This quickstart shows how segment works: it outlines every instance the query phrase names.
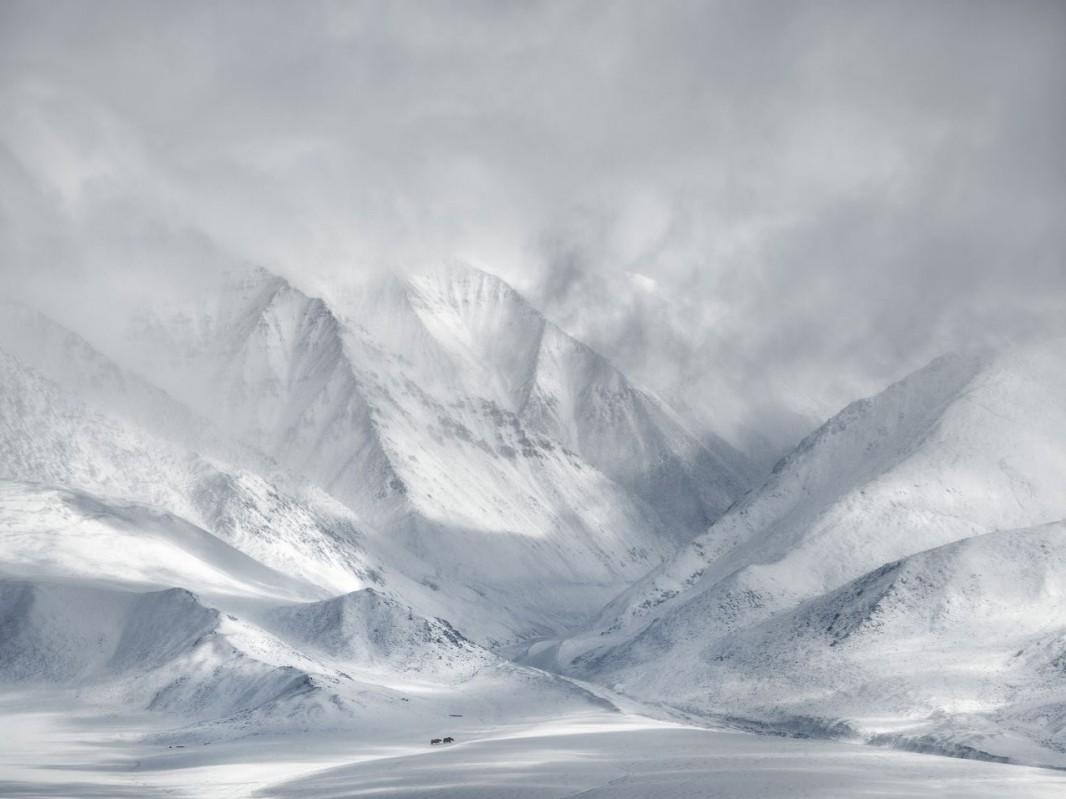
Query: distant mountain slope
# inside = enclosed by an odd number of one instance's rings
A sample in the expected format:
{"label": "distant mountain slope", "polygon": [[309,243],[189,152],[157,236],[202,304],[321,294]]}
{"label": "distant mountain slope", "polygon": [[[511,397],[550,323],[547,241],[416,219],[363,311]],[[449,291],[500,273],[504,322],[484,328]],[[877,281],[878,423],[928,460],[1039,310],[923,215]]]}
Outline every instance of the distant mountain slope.
{"label": "distant mountain slope", "polygon": [[[74,494],[92,494],[92,501],[106,505],[116,518],[121,518],[128,503],[143,505],[145,514],[168,512],[212,533],[230,545],[270,567],[328,591],[350,591],[372,584],[380,585],[388,570],[367,549],[368,537],[352,513],[323,495],[320,499],[311,488],[303,498],[287,494],[254,473],[230,468],[93,408],[0,349],[0,479],[66,488]],[[56,499],[55,506],[72,507]]]}
{"label": "distant mountain slope", "polygon": [[379,673],[395,673],[456,680],[471,677],[482,668],[497,665],[500,659],[465,638],[444,620],[419,617],[409,607],[373,589],[370,588],[322,601],[288,605],[275,609],[263,618],[264,626],[318,658],[344,669],[361,669]]}
{"label": "distant mountain slope", "polygon": [[[820,733],[852,730],[905,746],[973,756],[986,752],[1033,762],[1058,762],[1061,687],[1053,675],[1061,598],[1066,592],[1066,576],[1057,568],[1066,548],[1061,525],[1009,536],[996,531],[1037,525],[1066,517],[1066,372],[1062,342],[1050,341],[986,355],[942,358],[868,400],[854,403],[802,442],[765,482],[674,558],[608,605],[590,631],[565,642],[531,648],[528,661],[556,666],[638,697],[709,715],[730,714]],[[1011,658],[1023,651],[1038,652],[1025,667]],[[916,555],[938,545],[940,554]]]}
{"label": "distant mountain slope", "polygon": [[243,445],[164,391],[107,357],[79,335],[42,313],[17,302],[0,298],[0,349],[93,408],[129,421],[159,437],[201,454],[215,456],[229,462],[277,478],[277,465],[258,451]]}
{"label": "distant mountain slope", "polygon": [[496,277],[472,268],[453,267],[409,280],[409,300],[434,339],[472,375],[468,381],[535,430],[551,437],[654,507],[668,529],[677,530],[682,537],[701,528],[719,515],[745,487],[743,457],[721,440],[701,444],[663,403],[636,387],[606,359],[549,322],[508,285]]}
{"label": "distant mountain slope", "polygon": [[563,645],[560,657],[564,663],[580,657],[582,669],[608,677],[649,663],[669,663],[675,648],[697,648],[837,587],[868,570],[920,550],[987,532],[1042,523],[1066,516],[1066,495],[1061,490],[1066,473],[1066,370],[1060,341],[983,357],[959,356],[940,359],[871,399],[852,404],[801,443],[767,480],[662,568],[655,570],[609,605],[591,633]]}
{"label": "distant mountain slope", "polygon": [[993,755],[1028,762],[1066,764],[1066,536],[1066,522],[1033,528],[988,533],[919,553],[881,567],[799,607],[701,647],[663,669],[650,670],[640,678],[641,690],[670,696],[671,703],[705,712],[743,715],[771,723],[787,723],[796,718],[816,719],[826,730],[842,721],[867,739],[967,756]]}
{"label": "distant mountain slope", "polygon": [[77,579],[103,584],[158,588],[180,586],[202,593],[251,597],[275,601],[280,598],[311,599],[325,595],[324,589],[267,567],[208,532],[176,516],[135,504],[106,501],[87,493],[0,480],[0,573],[38,579]]}

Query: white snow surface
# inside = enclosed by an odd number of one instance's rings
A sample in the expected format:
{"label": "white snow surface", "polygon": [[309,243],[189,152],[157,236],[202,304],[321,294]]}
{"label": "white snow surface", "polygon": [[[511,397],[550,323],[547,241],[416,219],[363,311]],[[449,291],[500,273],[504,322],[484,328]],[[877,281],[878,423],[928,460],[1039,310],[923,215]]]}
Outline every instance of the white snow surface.
{"label": "white snow surface", "polygon": [[[566,799],[573,796],[636,799],[852,799],[865,796],[942,799],[1053,799],[1062,795],[1066,781],[1060,772],[821,741],[787,739],[590,713],[459,733],[455,745],[431,746],[423,735],[398,738],[379,732],[311,732],[297,739],[270,735],[235,741],[189,742],[181,748],[143,736],[152,723],[144,718],[103,720],[87,712],[60,711],[44,701],[28,706],[24,697],[0,696],[8,721],[17,724],[22,736],[0,739],[0,792],[11,797],[105,797],[227,799],[329,799],[384,795],[408,799],[431,796],[452,799]],[[421,731],[456,732],[451,717],[444,723],[425,722]]]}

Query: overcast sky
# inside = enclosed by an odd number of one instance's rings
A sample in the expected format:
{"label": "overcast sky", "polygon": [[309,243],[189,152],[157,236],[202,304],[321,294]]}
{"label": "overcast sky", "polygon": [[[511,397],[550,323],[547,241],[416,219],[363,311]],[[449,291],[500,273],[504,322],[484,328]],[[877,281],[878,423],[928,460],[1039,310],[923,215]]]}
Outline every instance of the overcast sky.
{"label": "overcast sky", "polygon": [[370,269],[418,268],[457,257],[509,279],[563,326],[589,341],[647,384],[719,428],[787,426],[791,413],[822,416],[961,342],[1009,339],[1062,327],[1066,312],[1066,10],[1064,2],[748,2],[358,3],[0,2],[0,257],[6,286],[32,272],[70,283],[72,273],[134,285],[145,263],[164,264],[177,275],[187,263],[229,259],[261,263],[313,291]]}

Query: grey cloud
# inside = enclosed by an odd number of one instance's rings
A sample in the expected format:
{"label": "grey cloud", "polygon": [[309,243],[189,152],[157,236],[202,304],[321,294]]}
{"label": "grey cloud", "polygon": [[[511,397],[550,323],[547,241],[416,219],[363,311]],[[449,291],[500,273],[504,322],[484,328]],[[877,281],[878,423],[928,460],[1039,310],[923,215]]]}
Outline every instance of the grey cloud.
{"label": "grey cloud", "polygon": [[0,10],[0,99],[9,111],[0,127],[4,269],[11,279],[58,264],[136,293],[164,263],[168,274],[237,260],[258,262],[307,284],[347,280],[360,269],[409,267],[459,257],[509,278],[554,317],[706,424],[736,435],[753,426],[791,436],[800,416],[820,416],[949,347],[981,337],[999,340],[1055,329],[1066,305],[1066,147],[1066,7],[1057,2],[768,2],[565,3],[5,3]]}

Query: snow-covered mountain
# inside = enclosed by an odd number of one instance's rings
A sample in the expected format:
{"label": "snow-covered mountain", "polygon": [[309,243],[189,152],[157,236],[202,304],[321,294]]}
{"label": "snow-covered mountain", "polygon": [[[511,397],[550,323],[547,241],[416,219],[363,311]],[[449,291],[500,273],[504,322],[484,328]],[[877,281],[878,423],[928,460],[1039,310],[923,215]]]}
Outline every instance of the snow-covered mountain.
{"label": "snow-covered mountain", "polygon": [[[107,496],[14,481],[0,481],[0,692],[17,696],[65,697],[70,707],[124,714],[150,711],[162,721],[164,742],[205,744],[263,732],[290,734],[311,729],[360,730],[372,723],[379,734],[407,738],[447,725],[452,731],[518,719],[604,710],[604,702],[565,681],[512,664],[469,641],[443,619],[423,617],[396,597],[401,592],[425,600],[432,592],[384,569],[358,573],[360,552],[354,542],[346,564],[332,564],[320,546],[334,528],[292,527],[289,514],[300,520],[307,507],[275,495],[277,515],[253,520],[247,509],[241,521],[263,531],[263,540],[251,542],[237,535],[230,538],[246,550],[260,550],[276,569],[241,550],[209,531],[166,511]],[[328,581],[333,565],[343,575],[350,586],[376,585],[341,594]],[[271,506],[252,494],[240,499],[255,513],[270,512]],[[87,416],[71,414],[71,424],[97,434]]]}
{"label": "snow-covered mountain", "polygon": [[662,519],[668,532],[682,537],[705,526],[725,509],[744,487],[743,457],[718,438],[700,443],[662,402],[631,384],[610,362],[545,319],[508,285],[486,272],[454,266],[450,269],[410,279],[406,297],[425,328],[463,373],[469,394],[485,394],[501,408],[514,414],[523,425],[556,441],[651,505]]}
{"label": "snow-covered mountain", "polygon": [[[853,595],[841,587],[853,580],[876,580],[881,568],[923,551],[1002,530],[1044,524],[1066,518],[1066,498],[1061,489],[1066,473],[1066,350],[1056,341],[993,354],[947,357],[936,361],[870,399],[854,403],[813,433],[779,464],[765,484],[748,495],[667,564],[655,570],[607,606],[590,632],[559,644],[534,647],[530,662],[558,664],[587,678],[606,681],[634,695],[709,713],[773,716],[808,713],[853,720],[863,700],[848,708],[828,700],[820,712],[817,699],[854,680],[864,686],[862,673],[821,669],[823,684],[800,688],[803,672],[816,672],[833,640],[824,635],[794,651],[794,678],[775,685],[755,663],[768,643],[743,644],[756,635],[781,636],[781,652],[789,651],[795,637],[777,628],[784,613],[812,613],[809,603],[822,603],[843,619],[862,610],[836,606]],[[1054,570],[1037,579],[1033,592],[1047,591],[1039,634],[1054,635],[1054,597],[1066,590],[1062,575]],[[980,641],[997,623],[980,603],[973,608],[965,635]],[[891,642],[880,656],[886,674],[905,670],[885,657],[892,646],[908,652],[908,635],[884,633]],[[1017,569],[1042,570],[1040,548],[1021,548]],[[1064,546],[1059,527],[1041,532],[1047,546]],[[1000,583],[990,576],[985,589],[992,596]],[[742,650],[750,660],[738,665],[730,659]],[[1000,672],[988,678],[1002,686],[1010,680]],[[927,612],[935,612],[937,600],[930,595]],[[746,669],[753,675],[747,684],[738,675]]]}
{"label": "snow-covered mountain", "polygon": [[0,614],[6,638],[0,665],[4,684],[30,687],[44,683],[51,689],[75,688],[90,702],[127,708],[141,708],[172,712],[192,720],[222,718],[284,700],[310,688],[304,675],[293,669],[254,658],[235,642],[234,623],[181,588],[144,593],[60,583],[0,581]]}
{"label": "snow-covered mountain", "polygon": [[256,597],[267,601],[313,599],[328,593],[327,587],[264,565],[211,533],[172,514],[136,504],[104,500],[89,493],[16,482],[0,481],[0,574],[37,579],[76,580],[145,589],[179,586],[218,597],[235,596]]}
{"label": "snow-covered mountain", "polygon": [[[500,280],[477,270],[453,267],[428,276],[376,279],[326,303],[259,269],[234,274],[221,287],[178,308],[143,309],[125,350],[138,371],[233,437],[329,492],[402,550],[403,570],[423,585],[449,586],[451,619],[469,634],[497,642],[556,634],[588,620],[589,610],[607,601],[715,518],[744,487],[741,456],[723,443],[717,453],[698,441],[660,401],[631,385],[608,361],[561,332]],[[481,619],[472,607],[493,606],[495,620]]]}
{"label": "snow-covered mountain", "polygon": [[[306,580],[326,591],[349,591],[380,582],[385,568],[365,550],[367,537],[356,516],[312,487],[292,495],[255,473],[236,469],[152,434],[134,424],[99,411],[4,352],[0,352],[0,479],[62,488],[88,498],[80,507],[89,508],[93,501],[121,520],[130,504],[143,506],[145,515],[168,513],[203,529],[267,565]],[[41,510],[19,517],[45,528],[51,518],[62,520],[75,504],[52,495],[53,514]],[[56,527],[70,527],[68,521],[57,521]]]}
{"label": "snow-covered mountain", "polygon": [[566,680],[509,662],[466,637],[500,643],[565,632],[666,556],[724,508],[743,485],[726,446],[717,455],[694,439],[663,404],[629,384],[608,362],[554,328],[504,284],[481,273],[451,270],[445,278],[380,281],[349,300],[344,315],[273,276],[253,269],[170,313],[143,308],[132,336],[107,354],[81,335],[31,308],[4,303],[0,332],[0,691],[19,697],[49,696],[85,712],[156,715],[157,740],[177,746],[228,740],[250,733],[374,729],[402,741],[441,728],[459,731],[615,711],[609,703]]}
{"label": "snow-covered mountain", "polygon": [[671,702],[702,712],[740,715],[783,728],[803,724],[882,743],[972,757],[1005,757],[1023,762],[1063,764],[1066,743],[1066,524],[1061,522],[1022,530],[991,532],[932,549],[889,563],[798,607],[704,645],[698,656],[673,661],[668,677],[649,674],[659,690],[671,692]]}
{"label": "snow-covered mountain", "polygon": [[[372,725],[379,735],[418,735],[426,728],[497,723],[508,714],[508,697],[536,698],[524,711],[533,716],[600,708],[602,701],[557,678],[510,664],[464,639],[443,621],[418,618],[413,611],[370,591],[320,603],[279,608],[270,615],[272,630],[216,608],[189,591],[177,588],[145,592],[83,582],[0,579],[0,629],[5,639],[0,651],[0,689],[64,694],[72,704],[124,712],[151,711],[177,727],[162,740],[206,744],[250,734],[362,729]],[[510,716],[519,718],[523,711],[512,706]],[[365,643],[354,637],[362,633],[372,636]],[[316,620],[306,629],[300,620]]]}
{"label": "snow-covered mountain", "polygon": [[398,601],[370,588],[321,601],[283,606],[267,613],[263,624],[285,639],[299,644],[302,650],[346,669],[359,669],[386,674],[397,673],[451,679],[468,678],[480,670],[497,664],[499,659],[465,638],[443,619],[428,619],[414,615],[412,610]]}
{"label": "snow-covered mountain", "polygon": [[469,729],[573,713],[613,713],[613,704],[570,681],[574,676],[666,709],[807,733],[844,735],[914,749],[1064,765],[1065,600],[1066,348],[1057,341],[939,359],[870,399],[855,402],[805,439],[752,491],[746,459],[714,436],[698,439],[663,401],[629,382],[609,361],[561,331],[500,279],[454,265],[429,274],[378,276],[320,299],[263,270],[245,269],[114,316],[120,336],[83,337],[56,320],[9,302],[0,312],[0,689],[33,694],[52,687],[79,707],[158,712],[169,743],[227,740],[254,732],[361,728],[370,719],[399,740],[447,725]]}
{"label": "snow-covered mountain", "polygon": [[0,348],[25,366],[59,385],[69,394],[91,406],[132,423],[159,437],[202,453],[216,456],[278,478],[276,465],[257,451],[245,445],[134,372],[124,368],[94,347],[82,337],[43,313],[15,301],[0,297]]}
{"label": "snow-covered mountain", "polygon": [[[663,404],[631,385],[608,361],[557,329],[500,279],[470,268],[453,267],[404,280],[389,275],[346,293],[329,305],[262,271],[243,272],[215,294],[181,311],[143,316],[135,338],[146,345],[142,368],[185,400],[270,453],[283,452],[286,464],[308,473],[340,497],[379,518],[399,509],[456,524],[496,529],[541,526],[546,519],[524,503],[516,505],[507,486],[518,475],[535,494],[544,494],[545,468],[575,472],[574,457],[655,507],[665,532],[681,541],[718,516],[744,486],[736,465],[742,457],[723,443],[718,453],[699,443]],[[410,447],[429,448],[435,442],[443,451],[426,455],[468,461],[480,482],[501,471],[506,475],[475,491],[460,474],[440,474],[410,458]],[[566,479],[579,485],[591,479],[568,473]],[[557,507],[567,498],[538,497]],[[485,507],[469,508],[470,500],[480,500]],[[457,439],[465,448],[445,447]]]}

